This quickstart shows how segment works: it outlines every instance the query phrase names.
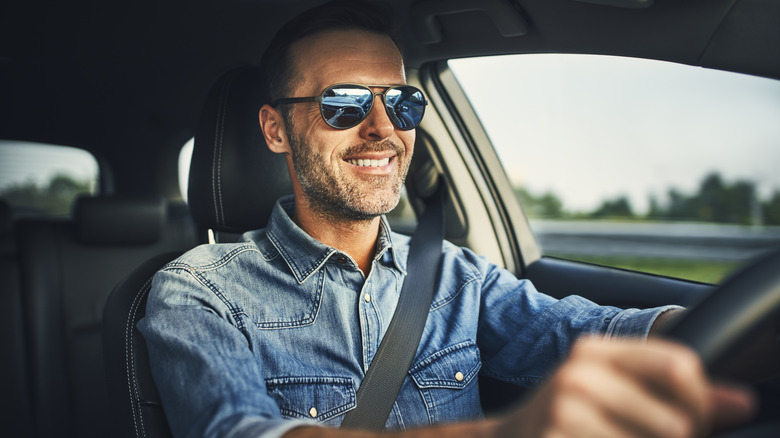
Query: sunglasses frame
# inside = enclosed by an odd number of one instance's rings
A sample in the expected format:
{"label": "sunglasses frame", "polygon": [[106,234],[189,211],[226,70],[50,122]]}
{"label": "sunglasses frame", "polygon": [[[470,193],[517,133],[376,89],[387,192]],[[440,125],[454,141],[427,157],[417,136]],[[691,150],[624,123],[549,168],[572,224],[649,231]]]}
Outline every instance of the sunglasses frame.
{"label": "sunglasses frame", "polygon": [[[275,108],[279,105],[286,104],[291,104],[307,102],[318,102],[321,116],[326,124],[333,129],[343,130],[350,129],[357,126],[365,120],[373,108],[377,96],[381,96],[384,108],[387,111],[386,95],[390,90],[402,88],[412,88],[421,94],[423,99],[422,103],[423,115],[428,104],[425,94],[418,88],[407,84],[393,85],[368,85],[353,83],[338,83],[326,87],[318,96],[279,98],[272,102],[271,106]],[[325,93],[332,89],[347,86],[358,89],[364,89],[370,92],[371,96],[371,103],[363,118],[357,123],[353,125],[345,127],[340,127],[331,125],[325,116],[322,103],[324,98]],[[396,128],[403,130],[411,130],[416,128],[420,122],[409,128],[405,128],[398,125],[388,112],[388,117]],[[385,90],[381,92],[374,92],[372,88],[381,88]]]}

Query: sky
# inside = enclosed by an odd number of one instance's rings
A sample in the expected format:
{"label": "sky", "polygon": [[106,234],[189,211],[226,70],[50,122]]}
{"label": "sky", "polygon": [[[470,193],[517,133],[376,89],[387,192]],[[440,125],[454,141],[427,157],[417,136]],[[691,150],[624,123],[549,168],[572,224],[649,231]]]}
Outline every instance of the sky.
{"label": "sky", "polygon": [[[636,211],[644,212],[651,194],[663,202],[670,187],[692,194],[708,172],[717,171],[729,182],[746,179],[756,182],[763,199],[780,187],[780,81],[667,63],[625,58],[572,55],[518,55],[467,60],[451,61],[450,65],[469,96],[502,160],[511,180],[537,194],[550,190],[563,199],[566,208],[573,211],[592,211],[606,199],[627,195]],[[88,153],[72,149],[64,151],[44,146],[33,153],[12,147],[14,142],[0,140],[0,189],[15,181],[45,181],[56,173],[68,170],[77,178],[94,175],[97,165]]]}
{"label": "sky", "polygon": [[767,197],[780,186],[780,81],[663,62],[625,58],[572,55],[516,55],[474,60],[451,61],[450,65],[481,119],[512,181],[536,193],[551,191],[563,199],[566,208],[576,211],[591,211],[605,200],[627,195],[637,212],[646,211],[650,194],[663,202],[670,186],[692,195],[708,172],[718,171],[728,183],[741,179],[755,181],[762,197]]}

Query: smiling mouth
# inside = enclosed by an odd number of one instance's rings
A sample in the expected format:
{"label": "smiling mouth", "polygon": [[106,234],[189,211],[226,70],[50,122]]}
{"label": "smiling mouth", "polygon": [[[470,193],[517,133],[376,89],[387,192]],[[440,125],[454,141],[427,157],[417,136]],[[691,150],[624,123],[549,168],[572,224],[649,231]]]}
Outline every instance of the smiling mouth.
{"label": "smiling mouth", "polygon": [[387,165],[390,161],[390,157],[376,160],[374,159],[353,159],[345,160],[350,164],[362,167],[382,167]]}

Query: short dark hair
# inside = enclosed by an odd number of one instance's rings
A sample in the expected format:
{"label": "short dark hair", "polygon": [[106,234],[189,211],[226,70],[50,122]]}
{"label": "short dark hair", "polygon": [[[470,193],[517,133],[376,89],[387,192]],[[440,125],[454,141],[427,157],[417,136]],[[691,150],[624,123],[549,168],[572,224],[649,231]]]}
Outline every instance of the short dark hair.
{"label": "short dark hair", "polygon": [[308,10],[290,20],[277,32],[264,53],[261,62],[262,80],[271,101],[288,96],[292,91],[292,82],[295,76],[294,67],[290,54],[290,49],[293,44],[308,36],[325,31],[358,29],[389,36],[395,42],[393,35],[393,11],[387,4],[363,0],[334,0]]}

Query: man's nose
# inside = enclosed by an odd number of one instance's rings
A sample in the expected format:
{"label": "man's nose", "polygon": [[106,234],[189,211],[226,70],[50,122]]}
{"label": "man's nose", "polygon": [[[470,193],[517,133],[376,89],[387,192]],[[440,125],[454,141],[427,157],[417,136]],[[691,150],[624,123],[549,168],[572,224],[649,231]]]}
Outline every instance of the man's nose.
{"label": "man's nose", "polygon": [[361,137],[366,139],[375,140],[382,140],[388,138],[393,134],[395,127],[392,123],[387,113],[387,110],[380,96],[374,96],[375,100],[372,108],[366,118],[359,126]]}

